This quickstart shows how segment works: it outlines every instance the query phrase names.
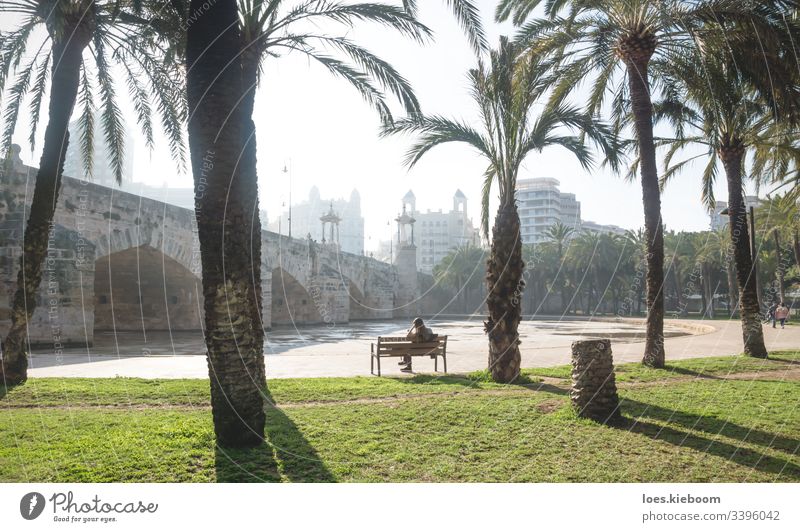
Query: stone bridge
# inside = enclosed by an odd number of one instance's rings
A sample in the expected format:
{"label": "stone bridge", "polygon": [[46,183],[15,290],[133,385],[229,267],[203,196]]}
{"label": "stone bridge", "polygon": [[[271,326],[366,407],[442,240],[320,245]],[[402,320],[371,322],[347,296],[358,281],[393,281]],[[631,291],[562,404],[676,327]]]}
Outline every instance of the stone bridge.
{"label": "stone bridge", "polygon": [[[201,266],[194,211],[65,176],[48,245],[48,255],[29,337],[35,344],[92,344],[95,331],[110,330],[122,331],[195,330],[202,328]],[[425,275],[416,272],[415,257],[407,258],[409,264],[390,265],[368,257],[341,252],[337,244],[321,244],[309,239],[294,239],[263,230],[262,235],[262,263],[263,325],[266,330],[273,326],[347,322],[351,320],[388,319],[438,312],[451,298]],[[16,147],[0,179],[0,333],[5,335],[9,322],[9,309],[15,288],[23,233],[37,169],[22,164]]]}

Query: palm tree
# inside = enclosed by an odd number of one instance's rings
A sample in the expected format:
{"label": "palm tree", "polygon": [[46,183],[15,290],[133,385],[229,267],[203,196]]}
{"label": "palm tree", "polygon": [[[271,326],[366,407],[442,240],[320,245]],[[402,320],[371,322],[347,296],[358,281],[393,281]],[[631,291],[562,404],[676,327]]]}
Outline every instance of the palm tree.
{"label": "palm tree", "polygon": [[[720,0],[709,0],[696,2],[632,0],[580,0],[545,2],[545,20],[525,21],[542,2],[538,0],[500,0],[496,12],[497,20],[511,19],[521,26],[520,39],[525,39],[534,53],[553,55],[558,66],[553,76],[558,80],[552,97],[558,102],[595,73],[586,110],[593,115],[601,110],[607,93],[615,94],[611,106],[618,128],[632,120],[638,158],[636,166],[641,179],[647,243],[647,333],[643,364],[663,368],[665,358],[663,335],[664,301],[664,253],[659,184],[653,128],[651,65],[658,62],[669,62],[672,54],[694,47],[697,39],[730,38],[733,31],[758,33],[764,17],[772,16],[774,21],[787,12],[781,6]],[[624,71],[626,84],[617,74],[621,66]],[[731,23],[723,33],[718,29],[730,19]],[[568,11],[566,18],[559,15],[562,11]]]}
{"label": "palm tree", "polygon": [[630,257],[633,276],[625,302],[629,315],[635,312],[638,316],[641,312],[641,304],[645,294],[645,286],[642,280],[642,264],[646,263],[648,243],[647,237],[643,229],[636,230],[627,230],[623,237],[625,247],[630,250]]}
{"label": "palm tree", "polygon": [[[100,98],[100,126],[108,148],[112,170],[121,179],[124,154],[122,116],[117,103],[116,80],[111,68],[116,65],[124,78],[136,111],[136,117],[149,147],[153,147],[153,107],[157,108],[174,156],[182,162],[183,144],[181,129],[184,112],[180,88],[180,73],[163,58],[155,44],[157,36],[145,17],[151,12],[143,2],[112,0],[13,0],[0,4],[0,13],[21,15],[23,21],[15,30],[0,34],[0,91],[5,90],[8,79],[14,77],[3,117],[4,127],[1,150],[7,154],[26,96],[30,95],[29,115],[32,126],[29,140],[33,149],[42,106],[49,82],[48,122],[28,220],[24,231],[24,245],[11,313],[11,327],[2,344],[2,372],[6,385],[21,382],[27,378],[27,327],[35,308],[47,243],[60,190],[65,155],[70,139],[68,125],[77,103],[80,114],[81,151],[87,176],[92,174],[96,111],[95,96]],[[45,29],[43,40],[32,55],[27,53],[29,45],[42,25]]]}
{"label": "palm tree", "polygon": [[[662,141],[671,145],[665,159],[665,180],[679,172],[690,162],[700,157],[708,157],[703,176],[703,199],[710,208],[714,203],[713,186],[720,163],[724,170],[728,186],[729,228],[737,277],[745,354],[756,357],[767,357],[760,317],[760,311],[746,209],[743,195],[746,152],[755,148],[776,150],[781,148],[769,134],[772,119],[770,105],[752,91],[732,60],[723,52],[715,51],[711,53],[686,54],[674,60],[670,67],[675,74],[667,97],[657,104],[659,118],[665,118],[677,125],[675,138]],[[677,151],[693,145],[706,146],[707,152],[672,165],[672,159]]]}
{"label": "palm tree", "polygon": [[559,133],[561,129],[581,129],[606,152],[612,163],[616,163],[616,141],[610,141],[608,128],[593,121],[570,106],[558,105],[546,108],[536,115],[531,111],[546,87],[540,63],[531,55],[520,57],[521,47],[505,38],[501,38],[499,48],[490,53],[488,67],[480,59],[478,67],[469,72],[471,94],[480,114],[481,129],[439,116],[423,116],[398,121],[385,129],[385,133],[419,133],[420,137],[409,151],[406,163],[411,168],[431,149],[444,143],[459,142],[469,145],[485,158],[488,165],[484,173],[481,220],[483,235],[489,234],[489,205],[492,186],[496,184],[499,190],[499,205],[493,229],[490,255],[487,265],[487,304],[489,316],[484,326],[489,338],[489,369],[496,382],[511,382],[519,375],[520,359],[518,327],[521,317],[521,297],[524,287],[520,221],[515,200],[516,181],[522,162],[531,152],[557,145],[570,150],[586,168],[593,159],[580,138]]}
{"label": "palm tree", "polygon": [[449,253],[433,269],[433,276],[435,281],[456,291],[456,298],[461,300],[461,309],[465,314],[468,310],[469,293],[478,288],[482,277],[480,273],[481,265],[485,255],[484,250],[469,243],[458,247]]}
{"label": "palm tree", "polygon": [[[485,34],[481,23],[480,12],[475,3],[469,0],[445,0],[445,4],[451,9],[458,22],[476,53],[480,53],[486,50],[487,44]],[[414,16],[417,14],[417,0],[403,0],[403,5],[407,12]]]}
{"label": "palm tree", "polygon": [[781,236],[787,233],[797,235],[798,209],[796,201],[789,195],[778,195],[771,197],[756,210],[759,222],[765,237],[773,239],[775,256],[775,282],[777,286],[778,298],[781,302],[785,300],[785,274],[789,267],[785,248]]}
{"label": "palm tree", "polygon": [[566,268],[562,269],[563,261],[565,254],[565,248],[575,231],[574,229],[565,225],[560,220],[546,229],[544,233],[545,238],[554,243],[556,247],[559,267],[559,272],[564,272],[561,279],[556,278],[554,281],[559,287],[559,295],[564,309],[564,313],[566,313],[567,298],[566,293]]}
{"label": "palm tree", "polygon": [[211,385],[212,414],[218,443],[223,446],[242,447],[258,445],[263,441],[265,417],[263,398],[265,383],[263,348],[263,330],[253,311],[257,306],[257,292],[252,286],[252,267],[258,258],[251,245],[251,232],[242,229],[250,226],[256,184],[252,175],[238,170],[237,161],[244,148],[244,111],[239,103],[243,90],[240,49],[241,41],[236,0],[218,0],[213,3],[193,0],[189,8],[196,18],[188,27],[186,43],[187,89],[189,109],[189,142],[195,189],[196,214],[201,256],[205,319],[205,336]]}
{"label": "palm tree", "polygon": [[[303,54],[319,63],[333,74],[349,82],[376,111],[384,122],[392,122],[392,115],[381,88],[393,92],[407,112],[419,113],[419,105],[410,85],[390,64],[354,42],[345,35],[336,36],[325,33],[309,33],[309,29],[337,23],[349,29],[358,21],[375,22],[420,42],[431,35],[429,29],[420,24],[405,9],[385,4],[371,3],[350,4],[320,0],[311,0],[287,7],[285,0],[238,0],[241,30],[241,63],[244,94],[242,100],[244,123],[243,133],[245,142],[240,171],[244,173],[248,182],[258,183],[256,128],[253,118],[256,90],[261,82],[262,66],[265,58],[292,52]],[[247,208],[251,214],[248,226],[253,252],[252,283],[258,295],[261,291],[260,268],[261,225],[259,215],[257,190]],[[261,322],[260,294],[252,311],[255,319]],[[350,61],[330,54],[338,51]]]}

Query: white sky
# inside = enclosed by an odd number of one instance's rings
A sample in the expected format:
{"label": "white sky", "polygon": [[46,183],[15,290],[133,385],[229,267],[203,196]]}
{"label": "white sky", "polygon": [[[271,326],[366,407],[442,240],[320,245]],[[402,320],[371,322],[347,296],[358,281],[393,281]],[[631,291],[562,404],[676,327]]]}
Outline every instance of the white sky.
{"label": "white sky", "polygon": [[[378,240],[389,237],[386,222],[398,212],[403,194],[410,188],[416,193],[418,209],[451,209],[453,192],[459,187],[469,199],[469,212],[477,226],[483,161],[464,145],[443,146],[432,151],[410,172],[402,166],[403,156],[411,141],[407,138],[378,139],[378,116],[345,81],[333,77],[322,67],[297,54],[267,61],[257,97],[255,119],[258,135],[258,165],[261,204],[272,219],[278,215],[289,194],[289,179],[280,171],[291,158],[293,202],[305,200],[312,185],[318,185],[323,198],[347,198],[354,187],[361,193],[368,249],[375,249]],[[420,20],[435,31],[435,42],[422,46],[400,38],[382,28],[364,27],[350,32],[350,36],[394,65],[413,84],[424,111],[473,122],[476,116],[467,91],[466,71],[476,63],[470,48],[443,0],[425,0],[420,7]],[[629,183],[605,170],[584,171],[570,154],[557,147],[540,154],[530,154],[519,178],[548,176],[561,180],[561,191],[576,193],[584,219],[633,229],[643,224],[640,183]],[[703,161],[674,179],[662,196],[662,211],[667,229],[707,230],[709,219],[700,202],[700,182]],[[178,173],[166,149],[148,153],[141,138],[135,133],[134,180],[153,185],[191,186],[191,176]],[[512,34],[510,26],[501,27],[491,22],[495,0],[479,0],[492,44],[500,34]],[[31,154],[27,139],[30,128],[23,118],[18,126],[14,141],[23,146],[23,159],[32,165],[38,164],[39,153]],[[726,198],[724,183],[716,189],[717,199]],[[8,29],[9,21],[0,23],[1,29]],[[121,86],[118,92],[122,100],[126,93]]]}

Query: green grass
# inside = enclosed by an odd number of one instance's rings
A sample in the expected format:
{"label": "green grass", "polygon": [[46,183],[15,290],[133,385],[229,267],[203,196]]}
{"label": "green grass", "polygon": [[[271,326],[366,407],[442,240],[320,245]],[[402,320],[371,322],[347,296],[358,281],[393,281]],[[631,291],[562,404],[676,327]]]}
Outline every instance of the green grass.
{"label": "green grass", "polygon": [[[774,371],[778,372],[800,367],[800,352],[794,351],[771,352],[769,359],[759,359],[745,356],[711,357],[680,360],[667,363],[664,369],[652,369],[637,363],[628,363],[616,365],[615,370],[616,380],[620,382],[649,382],[673,379],[702,378],[716,378],[743,373]],[[567,380],[571,378],[571,366],[566,365],[555,367],[523,369],[522,375],[530,378],[545,377]]]}
{"label": "green grass", "polygon": [[[268,390],[276,406],[267,409],[267,442],[257,450],[239,451],[216,449],[208,401],[208,383],[203,380],[84,379],[35,379],[7,391],[0,401],[0,482],[48,482],[321,481],[658,481],[800,481],[800,382],[781,378],[782,371],[799,367],[799,353],[775,353],[775,360],[761,361],[739,357],[698,359],[676,362],[668,370],[646,370],[632,364],[618,367],[623,420],[613,428],[577,418],[570,408],[566,387],[537,382],[543,377],[563,378],[564,368],[526,370],[529,379],[521,385],[502,386],[488,382],[484,373],[444,377],[273,380]],[[745,379],[725,380],[724,375],[762,373]]]}

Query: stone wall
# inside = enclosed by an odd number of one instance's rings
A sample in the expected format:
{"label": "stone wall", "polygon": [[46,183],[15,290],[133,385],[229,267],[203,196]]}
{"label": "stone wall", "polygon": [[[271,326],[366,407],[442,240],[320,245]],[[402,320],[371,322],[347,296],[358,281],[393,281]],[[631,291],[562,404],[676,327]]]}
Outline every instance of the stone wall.
{"label": "stone wall", "polygon": [[[114,328],[118,330],[199,329],[202,319],[201,267],[194,211],[65,176],[55,215],[55,234],[61,239],[52,252],[57,259],[64,339],[91,343],[95,329]],[[263,230],[261,282],[264,328],[279,324],[344,323],[354,319],[386,319],[416,315],[424,308],[430,312],[440,311],[441,301],[436,298],[421,304],[414,248],[396,267],[367,257],[341,252],[338,245],[318,243],[307,238],[290,238]],[[0,180],[0,334],[8,328],[10,301],[14,294],[27,206],[37,170],[23,164],[16,146]],[[52,338],[44,305],[35,316],[31,339],[48,343]]]}

